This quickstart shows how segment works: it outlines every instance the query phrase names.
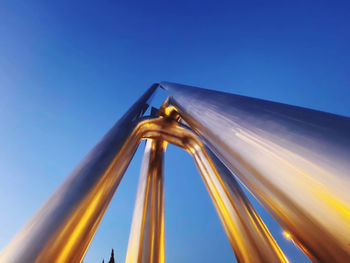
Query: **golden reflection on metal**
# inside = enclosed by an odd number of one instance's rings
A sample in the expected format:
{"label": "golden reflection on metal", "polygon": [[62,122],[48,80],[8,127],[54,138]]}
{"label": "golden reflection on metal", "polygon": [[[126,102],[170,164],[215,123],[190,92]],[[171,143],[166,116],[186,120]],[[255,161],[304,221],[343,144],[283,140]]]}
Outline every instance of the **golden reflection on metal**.
{"label": "golden reflection on metal", "polygon": [[285,232],[284,230],[283,235],[286,239],[291,240],[292,239],[291,234],[286,231]]}
{"label": "golden reflection on metal", "polygon": [[[140,141],[142,136],[138,132],[137,127],[127,139],[109,167],[99,181],[90,192],[79,204],[74,210],[64,224],[57,226],[55,233],[40,251],[39,255],[32,262],[44,263],[49,262],[55,263],[68,262],[81,262],[101,220],[109,203],[105,200],[110,200],[116,190],[114,188],[117,181],[121,181],[122,171],[125,170],[136,147]],[[21,244],[22,236],[26,235],[26,232],[31,230],[31,224],[36,221],[37,224],[40,220],[43,212],[39,211],[14,239],[6,249],[0,254],[0,262],[11,262],[10,254],[12,256]],[[61,199],[57,190],[51,199],[51,205],[57,199]],[[147,126],[147,120],[142,123]]]}
{"label": "golden reflection on metal", "polygon": [[157,87],[153,85],[122,117],[76,167],[64,181],[51,195],[0,254],[0,263],[6,263],[11,262],[16,263],[29,262],[44,263],[81,262],[104,214],[119,184],[140,140],[140,136],[130,135],[135,129],[139,116],[143,114],[148,106],[147,102]]}
{"label": "golden reflection on metal", "polygon": [[[226,234],[239,262],[289,262],[283,253],[273,238],[265,225],[254,209],[238,184],[224,165],[217,159],[213,153],[209,152],[209,156],[205,147],[193,132],[179,125],[171,116],[176,116],[175,108],[162,107],[161,114],[169,118],[164,120],[167,127],[162,126],[159,136],[164,140],[181,147],[185,149],[193,156],[195,161],[209,192],[224,227]],[[152,137],[156,135],[146,133],[144,137]]]}
{"label": "golden reflection on metal", "polygon": [[[193,132],[181,126],[173,119],[166,116],[155,119],[144,120],[137,125],[130,137],[140,140],[142,137],[159,141],[165,141],[183,148],[193,156],[205,182],[222,222],[231,245],[239,262],[289,262],[271,235],[261,219],[252,207],[237,183],[230,182],[233,178],[226,174],[222,178],[208,155],[204,146]],[[140,216],[134,216],[133,223],[126,262],[147,262],[140,259],[140,253],[145,252],[145,248],[139,245],[144,241],[142,234],[144,224],[151,224],[143,219],[140,228]],[[138,205],[142,204],[138,200],[142,198],[144,191],[141,192],[139,187],[137,201]],[[135,213],[141,209],[145,212],[148,212],[144,207],[139,209],[135,208]],[[156,252],[164,256],[164,250]],[[173,111],[168,112],[173,117]],[[132,259],[137,255],[137,260]]]}
{"label": "golden reflection on metal", "polygon": [[164,186],[163,163],[163,154],[166,148],[166,142],[158,140],[147,139],[146,143],[144,155],[142,163],[138,188],[129,240],[127,253],[125,263],[164,263]]}

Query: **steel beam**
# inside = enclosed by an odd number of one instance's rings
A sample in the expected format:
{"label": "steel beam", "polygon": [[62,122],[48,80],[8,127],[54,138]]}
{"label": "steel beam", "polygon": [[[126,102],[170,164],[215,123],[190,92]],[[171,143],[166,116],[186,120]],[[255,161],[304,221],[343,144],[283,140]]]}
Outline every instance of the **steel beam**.
{"label": "steel beam", "polygon": [[159,84],[169,92],[171,104],[175,106],[186,123],[207,143],[210,148],[254,195],[290,235],[294,242],[315,262],[347,262],[350,257],[350,144],[350,118],[323,112],[221,92],[165,82]]}

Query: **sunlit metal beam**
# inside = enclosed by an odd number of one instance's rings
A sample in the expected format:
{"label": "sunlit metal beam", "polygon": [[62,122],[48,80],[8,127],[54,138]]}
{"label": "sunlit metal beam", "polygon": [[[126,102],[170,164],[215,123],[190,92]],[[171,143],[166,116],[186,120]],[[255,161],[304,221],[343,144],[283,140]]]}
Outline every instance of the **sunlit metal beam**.
{"label": "sunlit metal beam", "polygon": [[124,174],[139,142],[139,137],[130,135],[138,124],[138,119],[145,111],[148,106],[147,102],[157,87],[155,84],[140,98],[87,155],[47,200],[0,254],[0,262],[8,263],[39,262],[80,262],[84,256],[108,205]]}

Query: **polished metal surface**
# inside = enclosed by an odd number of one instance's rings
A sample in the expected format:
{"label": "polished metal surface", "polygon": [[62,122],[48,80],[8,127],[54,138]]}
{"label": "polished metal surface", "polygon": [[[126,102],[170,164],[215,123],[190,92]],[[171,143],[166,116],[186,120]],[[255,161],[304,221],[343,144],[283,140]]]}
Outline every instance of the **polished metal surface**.
{"label": "polished metal surface", "polygon": [[159,84],[170,93],[170,102],[179,112],[183,119],[224,163],[264,206],[290,235],[294,242],[315,262],[349,262],[350,256],[350,124],[349,118],[318,111],[236,95],[166,82]]}
{"label": "polished metal surface", "polygon": [[8,263],[39,262],[80,262],[84,255],[91,241],[109,203],[118,186],[139,142],[137,138],[129,136],[138,123],[137,119],[144,113],[148,106],[147,102],[156,88],[155,84],[142,96],[87,155],[39,209],[8,245],[0,254],[0,262]]}
{"label": "polished metal surface", "polygon": [[166,142],[158,140],[147,139],[141,169],[139,182],[136,199],[126,258],[125,263],[164,263],[164,190],[163,157],[166,146]]}

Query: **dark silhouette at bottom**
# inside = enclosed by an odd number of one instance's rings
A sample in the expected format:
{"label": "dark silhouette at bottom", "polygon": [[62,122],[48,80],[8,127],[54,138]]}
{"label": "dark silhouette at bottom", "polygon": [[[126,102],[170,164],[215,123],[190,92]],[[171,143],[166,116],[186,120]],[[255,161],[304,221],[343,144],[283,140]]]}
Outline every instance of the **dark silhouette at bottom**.
{"label": "dark silhouette at bottom", "polygon": [[[108,262],[109,263],[115,263],[114,254],[114,250],[112,249],[110,258]],[[104,258],[102,262],[103,263],[104,263]]]}

